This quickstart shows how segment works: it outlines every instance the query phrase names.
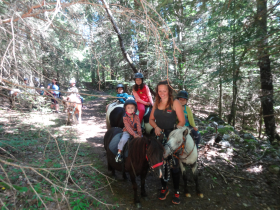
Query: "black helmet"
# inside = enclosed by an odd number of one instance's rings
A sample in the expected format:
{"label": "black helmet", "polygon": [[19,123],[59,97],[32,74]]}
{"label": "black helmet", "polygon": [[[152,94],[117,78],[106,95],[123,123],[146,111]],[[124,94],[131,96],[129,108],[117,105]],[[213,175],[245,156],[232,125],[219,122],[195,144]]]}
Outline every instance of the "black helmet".
{"label": "black helmet", "polygon": [[135,106],[135,114],[137,111],[137,105],[136,101],[131,99],[127,99],[124,104],[124,111],[126,107],[128,104],[131,104]]}
{"label": "black helmet", "polygon": [[179,99],[179,98],[183,98],[188,100],[188,96],[189,98],[188,92],[183,90],[184,91],[180,91],[177,96],[176,98]]}
{"label": "black helmet", "polygon": [[116,89],[121,88],[125,89],[123,88],[125,87],[121,84],[118,84],[116,87]]}
{"label": "black helmet", "polygon": [[135,73],[134,78],[134,79],[139,78],[144,79],[144,77],[142,73]]}

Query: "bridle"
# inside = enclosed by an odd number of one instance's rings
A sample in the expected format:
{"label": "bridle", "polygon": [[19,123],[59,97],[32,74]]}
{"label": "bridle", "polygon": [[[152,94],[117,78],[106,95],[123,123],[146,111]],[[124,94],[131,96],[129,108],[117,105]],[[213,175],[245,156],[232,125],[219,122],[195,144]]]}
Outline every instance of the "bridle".
{"label": "bridle", "polygon": [[163,159],[162,157],[162,162],[160,162],[154,165],[151,165],[151,164],[148,158],[147,151],[147,144],[146,146],[146,158],[150,166],[150,167],[152,170],[163,165]]}
{"label": "bridle", "polygon": [[[186,139],[183,135],[183,141],[181,145],[174,151],[170,145],[168,141],[165,145],[168,146],[171,152],[168,154],[172,154],[175,158],[179,159],[179,157],[178,156],[183,155],[185,148]],[[195,143],[194,141],[194,145],[192,149],[189,154],[188,154],[186,158],[188,158],[192,153],[195,147]],[[181,148],[181,154],[179,154],[177,157],[176,153],[180,151]]]}

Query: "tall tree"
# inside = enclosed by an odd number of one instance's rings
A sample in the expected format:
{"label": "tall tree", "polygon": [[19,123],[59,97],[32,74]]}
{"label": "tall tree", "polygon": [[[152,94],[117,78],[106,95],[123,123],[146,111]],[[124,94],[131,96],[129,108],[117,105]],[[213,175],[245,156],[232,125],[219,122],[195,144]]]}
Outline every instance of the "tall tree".
{"label": "tall tree", "polygon": [[258,41],[258,64],[260,69],[260,73],[261,87],[262,93],[261,102],[263,110],[263,114],[264,122],[266,130],[266,133],[270,141],[270,142],[274,141],[275,135],[275,121],[273,105],[273,80],[271,70],[268,45],[267,21],[267,0],[257,0],[257,17],[256,21],[257,25],[257,31],[259,40]]}

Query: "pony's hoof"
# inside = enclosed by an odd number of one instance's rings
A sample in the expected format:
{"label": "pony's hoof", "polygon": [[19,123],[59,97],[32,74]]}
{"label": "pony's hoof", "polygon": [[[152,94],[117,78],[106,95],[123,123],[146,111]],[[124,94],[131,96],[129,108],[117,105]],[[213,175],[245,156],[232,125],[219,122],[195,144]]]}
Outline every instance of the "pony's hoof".
{"label": "pony's hoof", "polygon": [[186,193],[185,196],[187,197],[191,197],[191,194],[190,193]]}
{"label": "pony's hoof", "polygon": [[138,208],[142,208],[141,204],[140,203],[136,203],[136,207]]}
{"label": "pony's hoof", "polygon": [[198,195],[200,198],[204,198],[204,197],[203,193],[199,193]]}

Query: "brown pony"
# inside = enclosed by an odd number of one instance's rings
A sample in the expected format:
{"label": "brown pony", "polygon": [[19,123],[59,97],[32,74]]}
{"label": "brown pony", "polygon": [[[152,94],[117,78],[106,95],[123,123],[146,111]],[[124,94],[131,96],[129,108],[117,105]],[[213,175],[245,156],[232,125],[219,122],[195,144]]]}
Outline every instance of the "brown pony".
{"label": "brown pony", "polygon": [[109,148],[109,144],[115,135],[122,132],[122,128],[113,127],[107,131],[104,137],[104,147],[106,151],[107,155],[108,170],[112,171],[112,175],[115,176],[115,170],[123,172],[123,176],[126,180],[125,172],[128,172],[133,186],[134,194],[134,201],[139,209],[141,207],[140,200],[137,194],[136,176],[140,175],[141,179],[141,197],[147,197],[145,189],[145,180],[149,167],[161,178],[162,174],[163,155],[164,149],[160,142],[154,138],[149,138],[144,137],[131,139],[128,144],[128,157],[124,159],[124,164],[115,162],[115,156]]}
{"label": "brown pony", "polygon": [[78,113],[78,123],[81,124],[81,122],[82,106],[81,101],[76,95],[72,94],[71,95],[66,97],[62,97],[64,102],[65,102],[67,114],[68,115],[67,124],[70,123],[70,118],[77,122],[76,120],[77,120],[76,116]]}

